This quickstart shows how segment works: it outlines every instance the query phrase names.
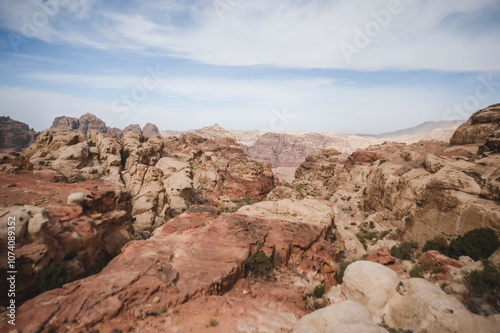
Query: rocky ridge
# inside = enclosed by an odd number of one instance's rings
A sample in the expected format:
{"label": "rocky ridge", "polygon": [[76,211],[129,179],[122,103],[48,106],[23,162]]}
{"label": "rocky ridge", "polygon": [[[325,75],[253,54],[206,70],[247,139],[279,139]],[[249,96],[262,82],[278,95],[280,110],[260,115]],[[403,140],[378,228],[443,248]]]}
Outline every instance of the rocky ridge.
{"label": "rocky ridge", "polygon": [[[120,140],[110,133],[88,132],[86,138],[80,132],[52,129],[41,132],[33,144],[21,153],[2,154],[0,161],[0,184],[3,188],[1,213],[2,226],[6,226],[8,216],[20,216],[16,227],[19,270],[18,280],[25,288],[19,291],[18,301],[29,298],[43,271],[63,268],[61,280],[68,281],[87,275],[105,265],[108,261],[119,253],[121,247],[132,239],[148,238],[152,231],[173,217],[180,214],[194,204],[208,202],[224,207],[244,198],[260,201],[273,187],[273,177],[270,166],[246,156],[234,141],[215,141],[202,138],[192,134],[166,139],[156,135],[149,139],[134,131],[126,132]],[[1,240],[0,247],[4,254],[6,243]],[[5,240],[7,229],[2,228],[0,232]]]}
{"label": "rocky ridge", "polygon": [[[427,332],[496,331],[500,317],[490,308],[480,308],[487,317],[472,314],[460,301],[467,291],[466,274],[487,264],[464,257],[454,260],[432,250],[418,255],[415,262],[396,258],[390,248],[404,240],[420,243],[437,238],[450,239],[478,227],[490,227],[498,235],[499,160],[496,152],[480,149],[478,144],[452,147],[442,142],[421,142],[409,145],[389,142],[349,153],[327,148],[310,154],[297,170],[295,182],[274,188],[271,166],[248,157],[237,143],[230,137],[214,140],[191,134],[175,137],[146,139],[140,132],[127,132],[120,140],[109,134],[91,132],[86,139],[80,133],[50,130],[40,136],[36,143],[22,154],[3,155],[1,169],[10,183],[4,186],[11,194],[25,187],[18,176],[28,177],[34,173],[57,180],[79,183],[64,186],[87,186],[88,182],[98,182],[90,193],[83,187],[67,196],[67,203],[53,213],[46,207],[44,212],[26,205],[22,206],[24,226],[19,231],[27,245],[58,226],[71,237],[81,237],[79,221],[89,218],[88,229],[94,234],[95,222],[105,216],[99,210],[122,212],[126,219],[118,223],[130,237],[146,239],[129,242],[101,273],[70,283],[29,300],[19,309],[18,322],[23,331],[196,331],[325,332],[330,328],[361,332],[385,332],[394,329]],[[62,259],[75,272],[83,255],[91,249],[99,249],[100,241]],[[357,260],[361,257],[370,261],[357,261],[343,269],[338,261]],[[61,220],[78,226],[78,230],[63,230]],[[422,278],[408,278],[418,266],[423,271]],[[211,205],[195,205],[202,202],[215,204],[230,214],[223,214]],[[106,185],[110,193],[99,197],[97,189]],[[488,259],[495,265],[500,264],[498,251]],[[43,265],[32,250],[26,257]],[[60,237],[49,249],[58,242],[64,245],[75,243]],[[6,214],[18,214],[9,201]],[[104,226],[115,224],[98,222]]]}
{"label": "rocky ridge", "polygon": [[0,152],[12,150],[13,151],[17,151],[30,145],[34,141],[37,134],[33,129],[30,129],[28,125],[18,121],[14,120],[9,117],[0,116]]}
{"label": "rocky ridge", "polygon": [[450,143],[453,145],[478,144],[483,144],[486,150],[490,150],[494,152],[500,152],[499,148],[500,128],[500,104],[495,104],[474,113],[469,119],[469,120],[459,127],[450,139]]}

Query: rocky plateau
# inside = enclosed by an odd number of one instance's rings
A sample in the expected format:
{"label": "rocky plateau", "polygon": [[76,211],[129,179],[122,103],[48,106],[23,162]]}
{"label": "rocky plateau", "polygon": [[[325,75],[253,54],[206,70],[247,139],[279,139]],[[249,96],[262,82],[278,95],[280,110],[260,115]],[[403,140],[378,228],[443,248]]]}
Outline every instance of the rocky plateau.
{"label": "rocky plateau", "polygon": [[[423,141],[358,137],[360,141],[326,135],[246,132],[238,135],[215,125],[192,133],[172,133],[162,137],[155,125],[131,125],[119,133],[88,114],[78,118],[57,117],[52,128],[39,133],[27,149],[0,154],[0,256],[0,275],[4,282],[7,274],[7,218],[16,218],[17,311],[15,328],[8,325],[6,303],[2,300],[1,331],[34,332],[478,332],[497,332],[500,325],[500,248],[500,157],[497,145],[500,116],[498,104],[478,111],[453,133],[438,128],[435,133],[446,134],[443,142],[430,135]],[[272,166],[296,167],[293,179],[277,181]],[[9,286],[2,283],[0,293],[5,294]]]}

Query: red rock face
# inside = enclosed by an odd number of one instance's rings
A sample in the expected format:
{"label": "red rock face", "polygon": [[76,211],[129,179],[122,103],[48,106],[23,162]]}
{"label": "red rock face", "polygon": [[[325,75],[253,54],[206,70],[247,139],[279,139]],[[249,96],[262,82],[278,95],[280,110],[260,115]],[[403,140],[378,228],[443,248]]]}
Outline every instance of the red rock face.
{"label": "red rock face", "polygon": [[[293,280],[299,275],[312,271],[323,274],[327,288],[334,277],[335,262],[332,247],[329,242],[330,226],[253,218],[241,215],[219,214],[218,210],[210,206],[192,206],[188,211],[167,223],[148,240],[130,242],[122,249],[122,253],[110,262],[101,273],[66,285],[62,288],[47,292],[23,304],[19,310],[17,320],[17,328],[25,332],[49,331],[53,329],[70,332],[97,330],[106,331],[116,328],[125,331],[134,328],[141,332],[150,331],[203,331],[208,325],[218,332],[232,332],[244,326],[253,329],[269,326],[278,329],[292,330],[296,318],[306,312],[303,289],[292,287]],[[245,262],[259,242],[265,245],[261,249],[273,259],[280,258],[274,279],[250,282],[245,279]]]}
{"label": "red rock face", "polygon": [[369,255],[366,260],[378,263],[383,265],[389,268],[398,274],[399,277],[403,278],[407,278],[409,276],[405,270],[403,265],[398,261],[397,261],[395,257],[390,254],[390,249],[387,247],[382,247]]}
{"label": "red rock face", "polygon": [[451,271],[455,269],[464,267],[466,265],[464,263],[448,257],[434,250],[423,253],[418,262],[428,261],[430,265],[430,269],[429,273],[433,273],[437,280],[443,280],[450,281],[452,277]]}

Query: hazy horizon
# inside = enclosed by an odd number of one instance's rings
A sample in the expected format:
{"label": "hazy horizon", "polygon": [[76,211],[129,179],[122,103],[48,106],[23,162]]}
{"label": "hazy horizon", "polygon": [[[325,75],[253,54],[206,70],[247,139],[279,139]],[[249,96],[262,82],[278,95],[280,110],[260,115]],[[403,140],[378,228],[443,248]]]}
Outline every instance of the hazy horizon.
{"label": "hazy horizon", "polygon": [[224,128],[234,130],[252,129],[281,132],[334,132],[348,134],[379,134],[413,127],[427,121],[466,119],[475,111],[500,101],[500,46],[497,41],[500,34],[500,4],[497,0],[420,2],[407,0],[347,1],[256,0],[124,1],[119,3],[96,0],[83,1],[43,0],[18,1],[7,0],[0,3],[0,113],[25,123],[39,131],[49,127],[56,116],[78,117],[85,113],[93,113],[111,127],[123,128],[130,124],[152,122],[162,130],[187,130],[218,124]]}

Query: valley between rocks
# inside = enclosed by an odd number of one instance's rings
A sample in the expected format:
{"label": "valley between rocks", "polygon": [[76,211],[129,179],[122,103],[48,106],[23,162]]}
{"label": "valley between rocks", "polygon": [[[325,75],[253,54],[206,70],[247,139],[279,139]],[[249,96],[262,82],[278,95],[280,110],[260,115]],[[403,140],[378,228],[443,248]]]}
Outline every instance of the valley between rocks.
{"label": "valley between rocks", "polygon": [[[33,144],[21,152],[2,153],[0,167],[1,205],[1,273],[5,282],[6,218],[16,215],[16,227],[19,307],[17,315],[17,332],[328,332],[405,332],[496,332],[500,326],[497,288],[472,296],[468,278],[470,272],[500,267],[500,250],[492,251],[485,262],[462,255],[454,259],[434,250],[422,250],[429,241],[452,243],[456,238],[483,227],[498,237],[500,229],[500,151],[496,143],[500,127],[499,104],[477,112],[453,134],[452,142],[424,141],[411,144],[386,142],[345,154],[331,148],[315,151],[297,168],[293,182],[277,182],[269,164],[250,157],[231,137],[209,139],[192,133],[162,139],[150,125],[147,137],[137,131],[125,131],[121,136],[89,130],[79,120],[57,119],[72,129],[50,129],[40,133]],[[413,243],[409,256],[396,257],[393,248]],[[13,328],[0,321],[3,332]]]}

